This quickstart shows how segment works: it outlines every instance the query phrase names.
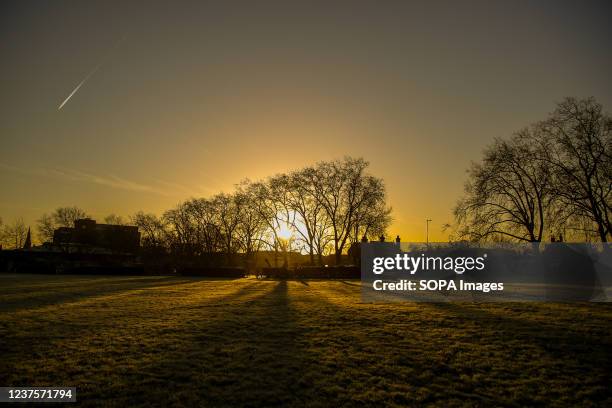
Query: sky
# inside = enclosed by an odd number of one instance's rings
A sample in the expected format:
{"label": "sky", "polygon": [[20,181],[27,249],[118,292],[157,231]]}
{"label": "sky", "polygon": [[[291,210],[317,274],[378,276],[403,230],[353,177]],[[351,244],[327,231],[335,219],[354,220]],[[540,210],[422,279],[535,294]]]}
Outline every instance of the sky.
{"label": "sky", "polygon": [[452,209],[463,190],[467,169],[495,137],[508,137],[530,123],[544,119],[564,96],[594,97],[612,112],[612,3],[608,1],[466,1],[336,1],[220,2],[4,1],[0,7],[0,216],[7,223],[21,216],[31,226],[41,214],[60,206],[77,205],[99,220],[111,213],[127,216],[140,210],[160,214],[185,199],[229,191],[244,178],[256,179],[347,155],[366,158],[371,164],[369,172],[385,180],[394,219],[388,235],[400,235],[403,241],[425,241],[426,219],[430,219],[430,241],[446,241],[442,226],[453,222]]}

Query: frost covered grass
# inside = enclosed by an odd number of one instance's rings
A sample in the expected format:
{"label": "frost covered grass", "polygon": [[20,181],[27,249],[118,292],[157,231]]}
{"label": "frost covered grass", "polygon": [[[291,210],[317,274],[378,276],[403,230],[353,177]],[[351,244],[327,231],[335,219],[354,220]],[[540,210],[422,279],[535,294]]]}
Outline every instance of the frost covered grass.
{"label": "frost covered grass", "polygon": [[506,405],[609,406],[612,402],[612,308],[609,304],[480,303],[417,303],[370,304],[361,302],[359,281],[285,281],[249,279],[229,280],[171,277],[135,277],[0,275],[0,386],[76,386],[79,404],[126,406],[154,405],[249,406],[411,405],[472,406]]}

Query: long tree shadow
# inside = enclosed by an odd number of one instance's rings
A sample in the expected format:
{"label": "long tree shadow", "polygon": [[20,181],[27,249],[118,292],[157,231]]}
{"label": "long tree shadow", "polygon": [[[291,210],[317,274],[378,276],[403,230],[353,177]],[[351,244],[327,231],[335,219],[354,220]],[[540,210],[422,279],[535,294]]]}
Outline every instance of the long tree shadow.
{"label": "long tree shadow", "polygon": [[33,290],[22,289],[13,294],[7,291],[0,295],[0,312],[6,312],[30,309],[35,309],[50,305],[60,305],[64,303],[77,302],[80,300],[109,295],[140,289],[153,289],[161,287],[192,283],[195,280],[176,277],[164,277],[160,278],[134,278],[122,279],[100,282],[93,280],[92,283],[83,283],[79,285],[71,285],[59,288],[54,285],[46,289],[39,287]]}
{"label": "long tree shadow", "polygon": [[[580,324],[558,324],[560,322],[541,320],[534,321],[524,317],[516,317],[508,311],[502,309],[500,313],[494,313],[485,309],[486,304],[476,304],[470,305],[454,302],[447,303],[427,303],[426,305],[456,316],[461,319],[472,321],[483,328],[482,333],[494,333],[505,336],[509,339],[516,339],[535,344],[539,346],[543,352],[547,353],[556,358],[566,358],[570,353],[574,353],[573,357],[584,360],[589,363],[594,364],[602,362],[612,363],[612,355],[609,351],[612,342],[608,342],[607,347],[600,347],[602,338],[610,339],[611,330],[605,332],[585,330]],[[606,353],[600,353],[605,349]]]}
{"label": "long tree shadow", "polygon": [[36,290],[42,290],[54,287],[67,288],[94,286],[102,284],[137,283],[140,282],[165,281],[180,278],[176,276],[122,276],[116,275],[112,276],[104,275],[27,275],[13,274],[6,277],[0,290],[0,295],[9,294],[14,294]]}
{"label": "long tree shadow", "polygon": [[146,368],[148,373],[160,373],[158,380],[166,384],[169,391],[183,396],[182,403],[189,405],[204,401],[213,406],[281,406],[305,403],[310,385],[303,375],[306,366],[312,363],[300,341],[302,330],[298,323],[290,300],[287,281],[280,281],[268,292],[247,300],[233,299],[235,303],[223,301],[222,313],[211,320],[205,317],[189,322],[188,328],[184,326],[179,330],[186,335],[174,350],[160,350],[156,363]]}
{"label": "long tree shadow", "polygon": [[[596,318],[587,320],[588,326],[583,327],[577,322],[571,327],[558,317],[549,322],[541,321],[545,313],[535,307],[533,313],[540,321],[523,321],[519,316],[522,311],[510,308],[507,316],[495,314],[485,310],[474,310],[458,303],[422,303],[352,304],[342,300],[347,291],[337,286],[333,291],[322,291],[325,304],[317,298],[310,299],[319,319],[312,319],[310,325],[319,325],[318,336],[333,342],[333,349],[346,350],[336,377],[342,377],[341,371],[351,372],[351,377],[366,377],[373,375],[384,378],[384,387],[368,384],[372,393],[395,394],[389,384],[406,384],[413,390],[403,395],[408,399],[395,401],[404,404],[446,401],[456,397],[468,404],[502,405],[506,406],[536,403],[534,388],[543,385],[538,391],[538,398],[566,398],[575,391],[567,391],[562,387],[570,387],[590,393],[589,401],[603,401],[607,395],[603,391],[610,378],[606,368],[611,364],[609,318],[602,314]],[[321,360],[331,359],[322,353]],[[354,291],[352,300],[359,301]],[[522,396],[516,400],[517,392]]]}
{"label": "long tree shadow", "polygon": [[[526,315],[530,308],[523,309],[524,305],[506,305],[508,310],[501,309],[495,312],[485,310],[492,304],[428,303],[427,306],[440,311],[456,320],[458,324],[468,327],[475,336],[475,344],[479,346],[483,352],[494,350],[505,355],[512,370],[498,371],[497,375],[491,378],[506,381],[514,381],[514,387],[522,381],[534,387],[537,381],[539,392],[551,398],[576,398],[576,394],[588,389],[588,401],[599,404],[610,398],[609,385],[612,380],[609,367],[612,367],[611,336],[609,321],[604,317],[580,320],[578,312],[574,321],[551,314],[546,318],[531,319],[539,314],[536,309],[533,316]],[[461,352],[460,348],[455,347],[446,355],[450,366],[454,365]],[[535,401],[529,392],[524,392],[520,399],[522,404],[534,405]]]}
{"label": "long tree shadow", "polygon": [[[110,370],[108,376],[121,374],[112,368],[128,355],[142,353],[144,344],[164,345],[151,351],[157,353],[166,352],[173,347],[169,342],[163,343],[164,333],[178,333],[177,327],[185,323],[179,317],[195,313],[201,308],[220,306],[245,296],[256,283],[248,283],[228,295],[218,297],[207,295],[206,289],[215,289],[215,284],[201,287],[202,296],[196,296],[199,283],[213,283],[197,278],[186,283],[166,284],[159,286],[143,286],[133,290],[138,295],[130,296],[128,290],[112,293],[108,299],[94,296],[86,300],[90,307],[61,308],[54,312],[47,311],[34,319],[15,318],[0,324],[6,353],[3,360],[8,370],[0,370],[0,382],[15,385],[22,383],[52,384],[69,382],[80,385],[80,391],[88,392],[97,382],[107,380],[98,376],[96,366],[107,365]],[[70,375],[72,371],[85,374],[85,386]],[[71,353],[71,361],[63,371],[57,367],[67,365],[64,357],[67,352]],[[59,322],[55,315],[50,319],[48,313],[58,314],[65,317]],[[168,286],[174,293],[169,297],[168,290],[155,291]],[[39,357],[23,359],[23,355],[33,354]],[[32,372],[31,364],[36,364],[36,369]],[[182,299],[183,295],[188,295],[188,299]]]}

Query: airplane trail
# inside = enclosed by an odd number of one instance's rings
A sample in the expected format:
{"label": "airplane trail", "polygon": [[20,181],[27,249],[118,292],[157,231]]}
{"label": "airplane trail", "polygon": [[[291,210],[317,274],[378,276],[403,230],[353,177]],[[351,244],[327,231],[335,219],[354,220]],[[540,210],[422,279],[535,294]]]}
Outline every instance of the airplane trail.
{"label": "airplane trail", "polygon": [[62,109],[63,107],[72,97],[87,80],[99,69],[100,65],[99,65],[87,75],[74,89],[65,99],[60,105],[58,108],[58,111]]}
{"label": "airplane trail", "polygon": [[[107,58],[103,58],[105,59],[97,65],[92,71],[88,73],[85,77],[73,90],[64,100],[58,107],[59,112],[64,106],[77,92],[80,88],[89,78],[95,74],[102,65]],[[107,55],[108,58],[112,52],[116,48],[125,40],[126,36],[123,36],[111,49]]]}

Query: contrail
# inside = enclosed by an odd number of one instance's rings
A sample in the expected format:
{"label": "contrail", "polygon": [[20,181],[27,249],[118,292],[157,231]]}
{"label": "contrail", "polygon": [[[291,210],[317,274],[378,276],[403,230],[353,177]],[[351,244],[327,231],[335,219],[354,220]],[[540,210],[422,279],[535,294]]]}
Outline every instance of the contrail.
{"label": "contrail", "polygon": [[99,64],[99,65],[95,67],[95,69],[90,72],[74,89],[65,99],[60,105],[58,108],[58,111],[62,109],[62,108],[71,98],[87,80],[100,68],[101,64]]}
{"label": "contrail", "polygon": [[[62,109],[65,104],[71,99],[85,82],[92,76],[96,73],[103,63],[107,58],[103,58],[105,59],[101,62],[88,74],[85,77],[73,90],[58,107],[58,111]],[[125,40],[126,36],[123,36],[111,49],[106,56],[108,57],[115,48],[116,48]]]}

